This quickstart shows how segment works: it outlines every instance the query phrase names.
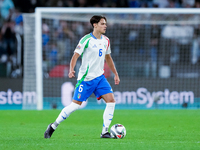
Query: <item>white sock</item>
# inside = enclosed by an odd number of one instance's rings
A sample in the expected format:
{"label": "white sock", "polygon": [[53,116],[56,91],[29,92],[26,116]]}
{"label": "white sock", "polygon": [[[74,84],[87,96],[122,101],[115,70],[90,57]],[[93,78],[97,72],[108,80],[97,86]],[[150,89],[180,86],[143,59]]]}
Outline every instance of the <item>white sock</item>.
{"label": "white sock", "polygon": [[108,130],[108,129],[111,123],[113,116],[115,107],[115,103],[106,103],[106,107],[103,115],[103,125],[102,134],[103,134],[109,131]]}
{"label": "white sock", "polygon": [[67,118],[68,118],[71,113],[78,109],[79,109],[80,105],[73,102],[71,104],[62,109],[61,113],[59,115],[56,120],[51,126],[54,130],[58,127],[57,126]]}

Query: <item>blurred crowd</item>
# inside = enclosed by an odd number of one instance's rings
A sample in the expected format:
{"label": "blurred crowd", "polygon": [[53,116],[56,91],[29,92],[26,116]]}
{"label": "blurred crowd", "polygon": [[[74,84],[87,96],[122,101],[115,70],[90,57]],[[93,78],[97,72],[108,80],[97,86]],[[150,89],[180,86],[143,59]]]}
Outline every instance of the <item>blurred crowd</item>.
{"label": "blurred crowd", "polygon": [[[138,15],[133,14],[123,15],[119,14],[107,15],[108,21],[107,25],[108,29],[106,32],[106,36],[108,36],[111,42],[112,56],[115,61],[115,63],[121,76],[136,76],[157,77],[159,74],[159,67],[166,66],[170,69],[170,77],[177,77],[177,74],[183,74],[195,72],[199,70],[200,54],[200,26],[198,20],[200,20],[200,16],[196,15],[164,14],[153,15],[137,14]],[[62,64],[69,65],[70,59],[77,44],[80,38],[92,31],[92,28],[87,19],[84,21],[74,21],[74,18],[81,19],[79,18],[87,17],[86,15],[82,16],[76,14],[70,15],[65,14],[66,20],[60,20],[53,17],[55,19],[43,19],[42,33],[43,41],[43,69],[47,76],[56,76],[56,73],[52,73],[55,67]],[[123,23],[117,20],[123,20]],[[145,74],[144,70],[148,70]],[[152,23],[157,19],[157,22]]]}
{"label": "blurred crowd", "polygon": [[[188,8],[199,7],[199,0],[95,0],[97,1],[91,0],[10,0],[9,1],[13,1],[12,2],[16,9],[17,9],[22,12],[33,12],[36,6],[37,7],[129,7],[134,8],[149,7],[168,8]],[[3,1],[8,1],[8,0],[0,0]]]}
{"label": "blurred crowd", "polygon": [[[23,67],[23,20],[22,13],[33,13],[36,7],[113,7],[136,8],[200,8],[200,0],[100,0],[96,1],[92,0],[0,0],[0,76],[5,76],[14,78],[23,76],[22,65]],[[138,43],[138,41],[133,41],[136,39],[144,38],[144,34],[142,32],[149,30],[148,32],[151,32],[151,42],[150,40],[151,51],[150,53],[152,61],[157,61],[157,52],[159,44],[158,40],[161,36],[166,37],[164,43],[167,46],[174,49],[174,44],[171,39],[175,36],[169,33],[181,33],[189,39],[193,38],[193,37],[198,35],[193,33],[199,33],[199,27],[193,28],[195,27],[187,26],[178,27],[174,25],[163,27],[154,25],[150,27],[151,28],[142,26],[138,27],[132,27],[133,29],[128,34],[125,29],[122,34],[127,35],[128,40],[124,41],[132,43],[134,42]],[[52,63],[56,64],[55,55],[57,58],[58,48],[63,46],[63,43],[52,43],[49,37],[49,24],[43,24],[43,41],[44,53],[43,60],[47,59],[45,53],[50,47],[51,50],[49,58],[54,61]],[[59,28],[56,29],[58,34],[54,36],[61,39],[65,36],[69,37],[65,44],[70,43],[70,39],[74,40],[78,36],[76,35],[77,29],[72,32],[74,27],[79,29],[80,37],[90,30],[86,28],[84,33],[80,24],[74,24],[72,27],[72,31],[68,30],[66,22],[59,22]],[[179,39],[178,49],[186,52],[181,55],[188,55],[188,50],[191,46],[191,42],[184,40]],[[176,54],[174,54],[172,58],[166,56],[164,62],[168,65],[169,61],[176,61]],[[145,46],[141,43],[137,45],[136,49],[139,49],[139,53],[144,53]],[[126,47],[129,43],[123,45],[126,46],[124,47],[115,47],[116,55],[119,49],[124,49],[129,53],[129,47]],[[192,43],[193,47],[198,44],[199,39],[195,38],[197,41]],[[199,60],[195,57],[194,57],[191,63],[195,63]],[[178,56],[181,58],[178,60],[185,62],[192,60],[181,60],[184,56]],[[137,35],[141,37],[135,38],[134,30],[137,30]],[[59,52],[59,57],[63,57],[62,52]],[[194,56],[196,56],[197,51],[193,50]],[[110,34],[111,39],[115,34]],[[114,40],[115,43],[119,43],[119,41]],[[71,54],[67,54],[67,56],[71,56]],[[73,48],[76,45],[72,45]],[[184,31],[189,31],[185,33]],[[109,31],[108,34],[109,37]]]}

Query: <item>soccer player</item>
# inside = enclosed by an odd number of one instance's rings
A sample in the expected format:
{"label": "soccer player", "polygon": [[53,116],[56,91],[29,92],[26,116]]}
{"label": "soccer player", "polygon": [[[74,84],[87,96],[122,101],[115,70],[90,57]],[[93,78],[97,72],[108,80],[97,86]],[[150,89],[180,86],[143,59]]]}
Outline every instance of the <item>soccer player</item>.
{"label": "soccer player", "polygon": [[103,98],[106,103],[106,107],[103,116],[103,127],[102,132],[100,136],[102,138],[111,138],[110,134],[108,131],[109,126],[111,123],[113,117],[115,106],[115,102],[113,92],[111,87],[104,75],[104,62],[106,59],[106,63],[114,74],[114,80],[116,85],[119,84],[120,80],[116,69],[111,56],[110,42],[108,38],[104,35],[103,35],[106,31],[107,26],[106,23],[107,19],[103,16],[98,16],[94,15],[90,20],[90,22],[93,27],[93,32],[84,36],[79,42],[77,46],[71,59],[70,66],[70,70],[68,75],[70,79],[71,78],[75,77],[75,73],[74,68],[76,64],[77,60],[80,55],[82,56],[82,63],[79,70],[77,82],[74,93],[73,99],[71,104],[62,109],[62,110],[57,118],[54,123],[49,124],[44,134],[44,138],[50,138],[53,133],[61,122],[68,118],[71,113],[78,109],[81,105],[83,101],[86,101],[93,92],[97,98]]}

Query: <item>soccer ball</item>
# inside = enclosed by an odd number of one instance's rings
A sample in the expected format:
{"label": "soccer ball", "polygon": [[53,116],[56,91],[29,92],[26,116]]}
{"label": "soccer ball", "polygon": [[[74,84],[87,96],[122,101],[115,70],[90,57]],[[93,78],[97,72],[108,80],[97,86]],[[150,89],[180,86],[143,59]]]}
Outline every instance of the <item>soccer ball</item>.
{"label": "soccer ball", "polygon": [[110,130],[111,137],[116,139],[120,139],[124,138],[126,134],[126,130],[124,126],[121,124],[116,124],[112,126]]}

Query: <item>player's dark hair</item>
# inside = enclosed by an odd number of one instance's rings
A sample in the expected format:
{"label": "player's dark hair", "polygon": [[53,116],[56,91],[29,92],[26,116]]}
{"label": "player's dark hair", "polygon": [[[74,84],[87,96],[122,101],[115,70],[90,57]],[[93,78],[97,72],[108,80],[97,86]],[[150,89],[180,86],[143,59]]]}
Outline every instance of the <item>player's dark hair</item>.
{"label": "player's dark hair", "polygon": [[99,15],[94,15],[90,20],[90,22],[93,28],[94,26],[93,25],[94,23],[98,23],[101,19],[105,19],[105,21],[107,21],[106,17]]}

